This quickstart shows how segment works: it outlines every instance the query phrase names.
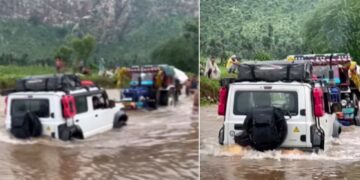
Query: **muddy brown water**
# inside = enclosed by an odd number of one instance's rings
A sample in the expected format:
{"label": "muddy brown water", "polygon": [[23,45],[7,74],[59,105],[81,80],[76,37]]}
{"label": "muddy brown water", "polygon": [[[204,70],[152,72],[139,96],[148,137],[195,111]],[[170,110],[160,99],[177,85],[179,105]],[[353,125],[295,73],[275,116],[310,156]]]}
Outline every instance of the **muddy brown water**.
{"label": "muddy brown water", "polygon": [[[75,140],[71,142],[64,142],[48,138],[38,138],[24,141],[13,138],[4,128],[4,97],[0,97],[0,179],[113,179],[197,179],[199,175],[198,152],[198,113],[192,111],[192,105],[193,101],[192,97],[180,97],[180,103],[175,107],[167,107],[152,111],[129,111],[129,120],[127,126],[119,130],[112,130],[89,138],[84,140]],[[108,90],[110,98],[118,98],[118,90]]]}
{"label": "muddy brown water", "polygon": [[330,148],[325,152],[320,152],[319,154],[308,152],[303,152],[299,150],[277,150],[265,152],[260,152],[234,145],[230,146],[220,146],[218,143],[218,131],[222,125],[223,121],[223,117],[217,115],[217,106],[209,106],[207,107],[201,107],[200,114],[201,119],[200,123],[200,175],[201,179],[248,179],[254,180],[277,179],[288,179],[292,180],[305,179],[360,179],[360,127],[353,126],[344,128],[342,133],[339,139],[331,139]]}

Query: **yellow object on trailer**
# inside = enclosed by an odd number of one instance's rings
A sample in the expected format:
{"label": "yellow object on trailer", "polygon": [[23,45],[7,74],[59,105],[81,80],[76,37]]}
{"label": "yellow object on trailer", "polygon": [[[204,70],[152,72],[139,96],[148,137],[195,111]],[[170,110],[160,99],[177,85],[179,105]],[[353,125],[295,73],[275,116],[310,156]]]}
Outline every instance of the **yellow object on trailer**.
{"label": "yellow object on trailer", "polygon": [[357,68],[360,68],[355,61],[351,61],[349,69],[349,74],[350,78],[353,82],[357,90],[360,91],[360,74],[358,72],[359,69]]}

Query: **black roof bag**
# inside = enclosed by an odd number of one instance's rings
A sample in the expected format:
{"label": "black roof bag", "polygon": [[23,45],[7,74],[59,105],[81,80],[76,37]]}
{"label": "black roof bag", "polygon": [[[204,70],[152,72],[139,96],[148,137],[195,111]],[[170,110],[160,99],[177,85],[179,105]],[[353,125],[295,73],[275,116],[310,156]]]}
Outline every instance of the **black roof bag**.
{"label": "black roof bag", "polygon": [[63,75],[57,75],[37,76],[29,77],[17,80],[16,85],[16,91],[58,91],[75,89],[77,87],[81,86],[81,82],[78,76],[66,74],[61,74]]}
{"label": "black roof bag", "polygon": [[242,64],[238,66],[238,81],[265,81],[269,82],[282,81],[302,81],[300,82],[311,80],[312,68],[311,64],[307,63],[288,63],[268,64]]}

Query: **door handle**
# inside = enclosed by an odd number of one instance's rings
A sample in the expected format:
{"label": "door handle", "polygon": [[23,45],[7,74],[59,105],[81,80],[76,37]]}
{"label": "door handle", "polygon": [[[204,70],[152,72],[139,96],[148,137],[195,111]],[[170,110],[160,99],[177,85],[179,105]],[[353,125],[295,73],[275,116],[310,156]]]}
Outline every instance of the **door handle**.
{"label": "door handle", "polygon": [[78,120],[77,118],[75,121],[76,123],[80,121]]}
{"label": "door handle", "polygon": [[98,114],[96,114],[95,117],[98,117]]}

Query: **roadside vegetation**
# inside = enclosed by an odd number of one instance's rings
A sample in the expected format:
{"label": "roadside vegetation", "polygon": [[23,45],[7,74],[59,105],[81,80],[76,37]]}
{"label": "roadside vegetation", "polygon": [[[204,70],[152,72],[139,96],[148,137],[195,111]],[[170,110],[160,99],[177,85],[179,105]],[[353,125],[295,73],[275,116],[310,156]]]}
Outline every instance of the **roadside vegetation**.
{"label": "roadside vegetation", "polygon": [[[354,60],[360,63],[360,1],[356,0],[344,0],[340,1],[334,0],[280,0],[268,1],[254,0],[250,1],[240,0],[205,0],[207,3],[202,3],[201,12],[200,42],[201,56],[201,65],[200,69],[204,71],[206,60],[210,55],[214,55],[221,71],[221,78],[228,76],[224,67],[227,59],[234,54],[241,57],[242,60],[259,60],[284,59],[289,55],[295,54],[332,53],[350,53]],[[201,77],[201,105],[217,102],[217,93],[212,93],[218,91],[219,85],[218,80],[211,80]]]}

